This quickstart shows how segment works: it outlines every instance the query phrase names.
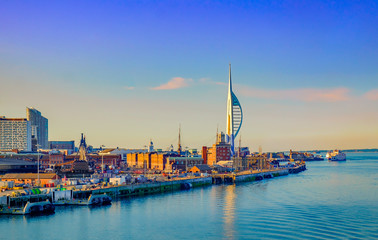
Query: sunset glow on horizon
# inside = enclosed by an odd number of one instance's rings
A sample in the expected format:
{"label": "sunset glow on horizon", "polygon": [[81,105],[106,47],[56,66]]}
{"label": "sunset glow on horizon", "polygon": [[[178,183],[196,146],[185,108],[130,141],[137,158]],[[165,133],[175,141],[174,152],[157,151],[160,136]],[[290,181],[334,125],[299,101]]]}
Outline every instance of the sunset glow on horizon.
{"label": "sunset glow on horizon", "polygon": [[81,132],[85,133],[89,145],[110,147],[143,148],[152,139],[156,147],[165,150],[172,144],[176,147],[180,123],[183,146],[198,148],[214,144],[217,130],[226,132],[226,112],[228,64],[232,64],[233,89],[243,107],[244,121],[240,132],[242,144],[257,152],[260,145],[266,151],[329,149],[378,148],[378,5],[374,2],[357,2],[329,3],[325,1],[296,2],[254,1],[239,3],[228,1],[207,2],[163,1],[159,2],[141,1],[134,2],[72,1],[59,2],[41,1],[8,1],[0,3],[0,116],[25,118],[27,106],[37,108],[49,121],[49,140],[75,140],[77,145]]}

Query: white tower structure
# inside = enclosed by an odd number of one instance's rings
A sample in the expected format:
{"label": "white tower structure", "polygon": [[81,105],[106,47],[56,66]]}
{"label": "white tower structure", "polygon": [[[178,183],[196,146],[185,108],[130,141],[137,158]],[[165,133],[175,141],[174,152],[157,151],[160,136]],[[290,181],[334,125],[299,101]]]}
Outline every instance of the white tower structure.
{"label": "white tower structure", "polygon": [[232,90],[231,69],[231,64],[229,64],[229,84],[228,89],[227,110],[227,129],[226,134],[227,132],[226,140],[231,146],[231,156],[235,156],[234,144],[234,140],[238,134],[242,124],[243,117],[241,105]]}

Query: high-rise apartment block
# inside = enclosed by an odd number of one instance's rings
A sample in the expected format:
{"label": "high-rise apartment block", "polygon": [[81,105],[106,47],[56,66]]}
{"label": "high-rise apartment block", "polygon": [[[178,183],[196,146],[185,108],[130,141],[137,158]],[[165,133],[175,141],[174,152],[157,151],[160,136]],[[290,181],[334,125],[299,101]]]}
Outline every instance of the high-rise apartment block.
{"label": "high-rise apartment block", "polygon": [[0,117],[0,150],[11,150],[15,149],[22,150],[31,151],[31,126],[30,122],[23,118],[10,118]]}
{"label": "high-rise apartment block", "polygon": [[[42,116],[40,112],[37,110],[33,108],[27,108],[27,120],[30,121],[31,128],[32,132],[32,139],[36,139],[36,141],[32,141],[38,143],[38,148],[47,149],[49,148],[48,139],[48,119]],[[34,151],[36,146],[33,146]]]}

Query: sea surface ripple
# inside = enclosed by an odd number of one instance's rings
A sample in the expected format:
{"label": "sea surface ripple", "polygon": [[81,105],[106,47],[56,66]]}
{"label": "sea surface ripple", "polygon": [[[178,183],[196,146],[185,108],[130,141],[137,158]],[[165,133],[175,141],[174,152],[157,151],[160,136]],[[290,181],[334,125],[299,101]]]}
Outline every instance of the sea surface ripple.
{"label": "sea surface ripple", "polygon": [[378,239],[378,153],[347,153],[348,160],[344,162],[307,162],[308,170],[301,173],[255,182],[232,185],[220,185],[186,191],[155,195],[137,198],[127,198],[116,200],[109,207],[58,207],[55,214],[47,216],[0,216],[0,228],[2,239]]}

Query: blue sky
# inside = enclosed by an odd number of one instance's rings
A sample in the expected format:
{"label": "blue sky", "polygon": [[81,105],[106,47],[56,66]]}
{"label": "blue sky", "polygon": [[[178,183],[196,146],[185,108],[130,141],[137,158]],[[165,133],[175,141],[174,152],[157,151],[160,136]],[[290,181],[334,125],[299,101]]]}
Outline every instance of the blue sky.
{"label": "blue sky", "polygon": [[164,149],[177,141],[177,128],[181,122],[185,145],[192,147],[212,144],[218,124],[221,130],[225,128],[228,66],[231,62],[235,93],[241,102],[245,115],[245,120],[241,132],[243,144],[256,150],[260,144],[266,150],[330,148],[377,147],[378,93],[378,5],[373,1],[136,1],[4,1],[0,3],[0,115],[15,117],[25,116],[25,106],[32,106],[40,110],[50,121],[50,140],[78,139],[81,132],[86,132],[89,144],[138,148],[145,146],[151,137],[157,146]]}

